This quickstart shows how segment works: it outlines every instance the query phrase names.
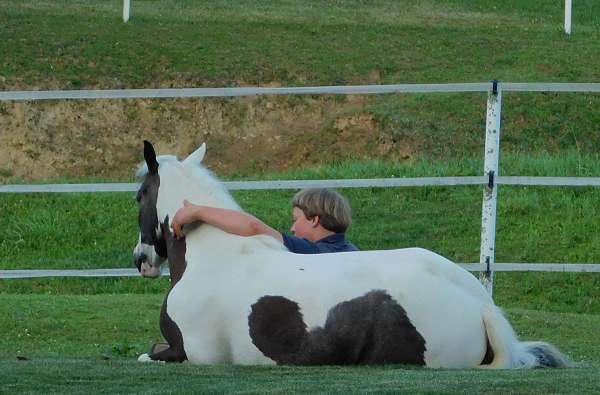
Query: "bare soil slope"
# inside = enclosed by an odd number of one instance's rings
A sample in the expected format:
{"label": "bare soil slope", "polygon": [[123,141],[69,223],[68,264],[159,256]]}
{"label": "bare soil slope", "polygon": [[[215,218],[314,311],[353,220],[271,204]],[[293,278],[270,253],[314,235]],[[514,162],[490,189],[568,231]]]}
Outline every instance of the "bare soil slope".
{"label": "bare soil slope", "polygon": [[322,97],[257,97],[228,99],[57,101],[0,103],[0,180],[21,179],[29,181],[68,177],[97,177],[115,179],[130,178],[134,168],[141,160],[142,139],[148,139],[155,144],[159,153],[174,153],[183,157],[205,141],[209,146],[207,161],[210,168],[222,174],[240,173],[244,174],[285,169],[348,159],[367,158],[388,158],[393,157],[410,158],[413,154],[409,145],[403,144],[400,150],[382,130],[372,115],[364,110],[366,97],[353,96],[344,98]]}

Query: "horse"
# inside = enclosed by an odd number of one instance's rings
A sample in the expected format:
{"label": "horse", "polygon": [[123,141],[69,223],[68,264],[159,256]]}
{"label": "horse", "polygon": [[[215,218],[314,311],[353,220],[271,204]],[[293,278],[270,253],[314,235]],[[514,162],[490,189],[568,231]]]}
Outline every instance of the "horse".
{"label": "horse", "polygon": [[[137,195],[140,233],[134,252],[134,262],[142,276],[153,278],[160,276],[162,266],[169,258],[172,274],[172,286],[166,296],[161,313],[160,326],[170,348],[157,353],[146,353],[139,356],[140,361],[188,361],[195,364],[267,365],[277,363],[256,346],[250,334],[249,317],[266,297],[278,297],[297,306],[282,312],[294,315],[301,311],[300,324],[294,333],[307,339],[305,328],[333,327],[342,321],[361,330],[360,317],[351,312],[371,308],[362,306],[373,292],[383,301],[397,306],[386,307],[393,315],[392,321],[399,323],[393,333],[382,336],[388,342],[397,336],[399,345],[419,341],[418,346],[396,347],[402,361],[431,368],[489,368],[500,369],[568,366],[568,359],[548,342],[521,342],[506,318],[479,281],[470,273],[443,256],[422,248],[413,248],[307,255],[290,253],[277,239],[263,235],[246,237],[230,234],[208,224],[196,224],[184,228],[185,238],[174,242],[169,223],[186,198],[192,203],[236,210],[242,210],[224,186],[202,163],[206,150],[205,143],[182,161],[171,155],[157,156],[152,144],[144,140],[144,161],[136,173],[141,182]],[[271,336],[251,319],[255,341]],[[372,341],[356,342],[368,354],[376,346]],[[277,328],[283,322],[273,317],[272,341],[277,343]],[[300,362],[312,364],[321,362],[310,356]],[[283,348],[283,363],[292,359],[284,357],[290,351]],[[375,359],[372,363],[386,363],[386,359]],[[328,360],[323,363],[349,363]],[[177,267],[173,281],[173,264]]]}

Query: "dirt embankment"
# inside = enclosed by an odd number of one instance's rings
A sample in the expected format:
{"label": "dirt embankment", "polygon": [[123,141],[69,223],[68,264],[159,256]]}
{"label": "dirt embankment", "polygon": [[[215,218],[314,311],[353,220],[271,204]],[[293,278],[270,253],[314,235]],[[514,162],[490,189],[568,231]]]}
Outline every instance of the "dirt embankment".
{"label": "dirt embankment", "polygon": [[142,160],[142,139],[154,142],[158,153],[173,153],[183,157],[205,141],[208,146],[207,165],[219,174],[241,173],[280,170],[347,159],[384,158],[391,156],[411,157],[410,146],[398,151],[390,137],[386,135],[372,115],[365,111],[365,97],[353,96],[341,99],[329,97],[259,97],[228,99],[74,101],[22,102],[0,103],[0,181],[9,179],[42,180],[65,177],[94,177],[116,179],[126,179],[131,176],[137,163]]}

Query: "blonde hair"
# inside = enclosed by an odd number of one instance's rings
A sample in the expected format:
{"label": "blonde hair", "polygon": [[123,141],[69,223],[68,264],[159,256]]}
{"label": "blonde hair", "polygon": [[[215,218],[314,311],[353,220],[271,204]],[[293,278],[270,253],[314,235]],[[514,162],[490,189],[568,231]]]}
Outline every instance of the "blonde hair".
{"label": "blonde hair", "polygon": [[319,216],[320,224],[326,229],[338,233],[344,233],[351,224],[352,220],[352,214],[350,205],[347,199],[337,192],[326,188],[309,188],[296,193],[292,200],[292,205],[302,210],[305,216],[309,219]]}

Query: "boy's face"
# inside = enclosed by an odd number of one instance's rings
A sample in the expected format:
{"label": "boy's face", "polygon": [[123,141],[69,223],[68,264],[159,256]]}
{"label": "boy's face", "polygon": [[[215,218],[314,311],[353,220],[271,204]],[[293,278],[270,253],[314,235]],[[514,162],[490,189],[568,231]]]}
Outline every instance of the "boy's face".
{"label": "boy's face", "polygon": [[293,207],[293,223],[291,229],[292,232],[298,237],[304,238],[311,241],[317,241],[314,240],[317,226],[318,226],[318,216],[311,219],[307,219],[303,211],[297,207]]}

